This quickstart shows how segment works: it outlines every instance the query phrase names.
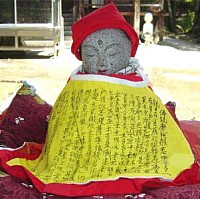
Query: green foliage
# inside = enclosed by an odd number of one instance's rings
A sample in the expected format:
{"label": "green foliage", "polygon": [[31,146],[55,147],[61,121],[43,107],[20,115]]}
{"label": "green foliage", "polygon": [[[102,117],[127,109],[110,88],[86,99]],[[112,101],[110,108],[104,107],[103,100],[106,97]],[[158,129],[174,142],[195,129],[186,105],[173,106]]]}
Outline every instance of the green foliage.
{"label": "green foliage", "polygon": [[[191,31],[191,29],[193,25],[195,14],[195,12],[190,12],[186,15],[188,16],[180,17],[178,18],[176,22],[177,26],[180,27],[181,27],[181,28],[183,32],[183,33],[187,33],[190,29]],[[188,1],[190,0],[186,0]]]}

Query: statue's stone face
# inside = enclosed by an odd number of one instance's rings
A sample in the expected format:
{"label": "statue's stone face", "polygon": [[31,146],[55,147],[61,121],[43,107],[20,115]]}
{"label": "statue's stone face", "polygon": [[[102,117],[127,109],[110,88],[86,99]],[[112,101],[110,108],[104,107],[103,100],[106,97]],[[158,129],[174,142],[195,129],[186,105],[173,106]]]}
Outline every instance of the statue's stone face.
{"label": "statue's stone face", "polygon": [[83,69],[88,73],[99,74],[112,74],[117,72],[124,68],[126,68],[128,64],[131,52],[131,43],[129,39],[125,33],[121,30],[117,29],[102,29],[95,32],[87,37],[82,44],[81,49],[83,65]]}

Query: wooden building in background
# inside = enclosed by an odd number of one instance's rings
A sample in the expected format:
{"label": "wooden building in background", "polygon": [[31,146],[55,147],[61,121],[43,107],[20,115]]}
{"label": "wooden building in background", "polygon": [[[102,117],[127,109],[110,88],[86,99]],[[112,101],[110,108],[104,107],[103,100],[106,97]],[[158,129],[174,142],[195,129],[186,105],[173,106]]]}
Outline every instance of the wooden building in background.
{"label": "wooden building in background", "polygon": [[144,22],[143,18],[145,14],[145,13],[150,12],[152,13],[154,18],[153,22],[154,26],[154,30],[155,34],[159,37],[159,41],[163,39],[163,17],[167,15],[164,11],[164,0],[62,0],[62,11],[65,23],[65,35],[66,37],[70,36],[70,23],[72,26],[72,23],[96,9],[111,2],[115,3],[121,13],[125,18],[131,25],[136,31],[138,35],[141,33],[143,24]]}

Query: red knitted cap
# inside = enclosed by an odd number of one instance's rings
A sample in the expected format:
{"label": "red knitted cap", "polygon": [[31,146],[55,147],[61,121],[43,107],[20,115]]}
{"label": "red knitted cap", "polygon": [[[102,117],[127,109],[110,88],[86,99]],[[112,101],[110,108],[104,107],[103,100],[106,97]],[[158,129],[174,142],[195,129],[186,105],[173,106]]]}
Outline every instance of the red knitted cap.
{"label": "red knitted cap", "polygon": [[71,49],[72,53],[78,58],[76,59],[82,60],[81,55],[80,49],[81,45],[86,38],[91,34],[96,31],[101,29],[114,28],[123,30],[127,35],[129,38],[131,42],[132,47],[131,56],[134,57],[136,53],[139,41],[138,35],[136,33],[133,28],[124,18],[113,3],[111,3],[96,10],[90,13],[72,25],[72,37],[73,41]]}

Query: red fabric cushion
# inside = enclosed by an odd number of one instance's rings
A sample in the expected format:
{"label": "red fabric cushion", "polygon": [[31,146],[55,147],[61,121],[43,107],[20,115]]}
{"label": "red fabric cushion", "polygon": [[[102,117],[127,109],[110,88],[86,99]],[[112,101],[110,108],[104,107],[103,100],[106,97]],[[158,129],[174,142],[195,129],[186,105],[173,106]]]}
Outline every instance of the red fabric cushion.
{"label": "red fabric cushion", "polygon": [[28,183],[24,183],[20,180],[10,176],[5,176],[7,177],[0,177],[0,198],[7,199],[15,198],[34,199],[42,198],[57,199],[102,199],[100,198],[107,199],[130,199],[134,197],[135,198],[140,198],[140,197],[144,199],[154,199],[154,197],[150,197],[152,196],[145,194],[140,195],[142,196],[135,196],[135,197],[131,195],[111,195],[99,196],[73,197],[59,196],[48,194],[38,192],[33,186]]}
{"label": "red fabric cushion", "polygon": [[44,101],[35,93],[35,89],[31,86],[25,83],[18,91],[16,95],[13,99],[10,105],[7,109],[0,123],[0,145],[4,145],[8,147],[15,148],[21,146],[25,142],[29,142],[44,143],[46,134],[47,127],[48,123],[47,118],[50,113],[52,107]]}
{"label": "red fabric cushion", "polygon": [[161,199],[199,199],[200,197],[200,184],[195,184],[197,185],[186,185],[177,187],[171,186],[172,187],[167,187],[156,189],[147,190],[146,192],[147,194],[152,196],[152,198]]}
{"label": "red fabric cushion", "polygon": [[57,196],[50,195],[38,192],[33,186],[25,183],[15,178],[10,176],[5,176],[7,177],[0,177],[0,198],[3,199],[40,199],[44,198],[55,199],[72,199],[71,197],[67,197]]}
{"label": "red fabric cushion", "polygon": [[17,148],[17,147],[21,146],[22,142],[23,144],[23,139],[19,136],[20,137],[16,137],[16,135],[8,131],[4,130],[0,130],[0,146],[5,147]]}
{"label": "red fabric cushion", "polygon": [[[141,194],[137,196],[121,195],[115,195],[97,196],[75,197],[72,198],[74,199],[94,199],[96,198],[113,199],[138,198],[149,199],[161,199],[159,198],[166,199],[172,198],[177,199],[181,198],[190,199],[199,199],[200,197],[200,184],[195,184],[197,185],[186,185],[178,187],[170,186],[172,187],[166,187],[155,189],[148,189],[143,192],[146,194]],[[13,198],[24,198],[28,199],[41,198],[64,199],[72,199],[71,197],[51,195],[46,194],[38,192],[33,186],[28,184],[29,183],[24,183],[20,180],[10,176],[6,176],[4,177],[0,177],[0,198],[8,199]]]}
{"label": "red fabric cushion", "polygon": [[182,131],[189,143],[194,154],[195,158],[198,163],[200,163],[200,121],[190,121],[184,120],[186,121],[179,121],[180,127]]}
{"label": "red fabric cushion", "polygon": [[7,109],[3,111],[0,115],[0,125],[2,121],[5,115],[6,115]]}

